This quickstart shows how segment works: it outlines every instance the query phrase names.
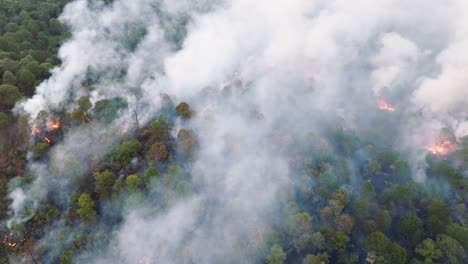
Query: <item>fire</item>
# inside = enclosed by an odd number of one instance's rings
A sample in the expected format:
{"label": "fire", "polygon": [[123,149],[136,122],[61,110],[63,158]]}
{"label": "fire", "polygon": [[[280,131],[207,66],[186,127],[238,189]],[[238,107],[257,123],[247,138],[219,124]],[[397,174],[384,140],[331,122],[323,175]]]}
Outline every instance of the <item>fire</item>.
{"label": "fire", "polygon": [[396,111],[396,107],[393,106],[382,100],[381,99],[378,103],[378,108],[383,111],[391,112],[395,112]]}
{"label": "fire", "polygon": [[[16,246],[18,243],[18,242],[14,242],[10,241],[10,239],[13,235],[13,233],[10,233],[10,234],[3,237],[2,242],[5,245],[12,248]],[[19,242],[23,242],[25,240],[20,240]]]}
{"label": "fire", "polygon": [[56,120],[52,121],[47,124],[47,129],[50,131],[55,130],[60,128],[60,122]]}
{"label": "fire", "polygon": [[118,129],[120,130],[117,132],[119,136],[120,134],[120,136],[124,135],[128,132],[128,128],[125,127],[125,128]]}
{"label": "fire", "polygon": [[50,144],[51,142],[51,140],[47,137],[45,137],[44,140],[48,143]]}
{"label": "fire", "polygon": [[46,124],[43,123],[35,124],[32,129],[31,134],[34,136],[46,132],[44,133],[50,132],[55,130],[60,129],[61,125],[59,121],[57,120],[50,120],[45,123]]}
{"label": "fire", "polygon": [[14,247],[18,244],[15,242],[10,242],[9,239],[11,235],[11,234],[8,236],[4,236],[3,240],[2,241],[3,244],[9,247]]}
{"label": "fire", "polygon": [[42,132],[40,129],[33,129],[31,133],[33,135],[34,135],[38,134]]}
{"label": "fire", "polygon": [[446,140],[435,144],[436,145],[426,147],[426,149],[433,153],[435,155],[446,155],[456,150],[457,149],[457,145],[447,140]]}

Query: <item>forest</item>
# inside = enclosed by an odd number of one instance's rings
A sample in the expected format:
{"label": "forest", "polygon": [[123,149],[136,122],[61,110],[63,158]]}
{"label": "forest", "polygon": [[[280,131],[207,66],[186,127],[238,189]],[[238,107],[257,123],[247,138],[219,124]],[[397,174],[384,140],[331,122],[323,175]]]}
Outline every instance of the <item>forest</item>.
{"label": "forest", "polygon": [[[468,134],[460,136],[450,125],[437,127],[433,141],[418,150],[420,168],[415,168],[414,153],[397,144],[396,131],[404,131],[401,125],[406,117],[400,104],[381,101],[361,116],[363,121],[352,124],[340,116],[309,111],[295,115],[301,108],[285,108],[280,104],[304,105],[306,89],[298,88],[275,106],[255,106],[254,96],[270,98],[251,88],[259,83],[268,86],[271,79],[256,81],[235,72],[219,91],[212,86],[200,91],[200,99],[193,99],[192,92],[177,96],[163,90],[145,94],[149,81],[157,82],[159,75],[148,73],[163,66],[121,66],[136,56],[142,56],[141,61],[156,54],[176,53],[198,39],[188,37],[194,18],[185,13],[167,14],[159,4],[164,1],[137,1],[138,3],[155,2],[153,6],[127,12],[142,12],[142,16],[119,24],[102,19],[99,13],[117,19],[119,3],[125,7],[124,1],[93,1],[81,15],[73,15],[74,10],[85,10],[86,1],[52,0],[0,0],[0,263],[266,263],[271,264],[294,263],[312,264],[345,263],[405,264],[432,263],[468,263],[468,235]],[[47,88],[55,85],[64,91],[62,99],[46,98],[52,106],[30,111],[38,95],[61,92]],[[90,40],[89,55],[70,55],[85,33]],[[144,44],[146,39],[159,29],[166,45]],[[67,76],[66,67],[80,68],[82,72],[65,84],[58,82]],[[147,13],[162,17],[156,30],[145,24]],[[94,20],[107,24],[91,33],[84,30]],[[136,84],[131,77],[135,71],[152,76]],[[314,72],[304,86],[319,85]],[[300,86],[303,82],[280,82],[281,86]],[[111,49],[100,45],[118,41]],[[310,125],[297,125],[310,119]],[[209,7],[198,12],[212,12]],[[215,67],[206,72],[217,72]],[[169,69],[162,74],[173,74]],[[288,71],[285,75],[297,77]]]}

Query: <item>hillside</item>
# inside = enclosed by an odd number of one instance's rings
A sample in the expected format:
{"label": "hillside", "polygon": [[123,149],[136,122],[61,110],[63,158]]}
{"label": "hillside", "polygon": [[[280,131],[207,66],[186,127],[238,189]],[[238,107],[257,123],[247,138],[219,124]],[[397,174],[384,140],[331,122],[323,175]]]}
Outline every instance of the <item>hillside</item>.
{"label": "hillside", "polygon": [[[322,1],[166,1],[162,0],[104,1],[0,0],[0,263],[292,263],[315,264],[340,263],[468,263],[468,143],[467,58],[462,51],[468,39],[468,5],[461,0],[445,5],[432,1],[417,1],[407,5],[391,0],[381,5],[367,1],[326,3]],[[430,19],[419,10],[424,7],[439,19]]]}

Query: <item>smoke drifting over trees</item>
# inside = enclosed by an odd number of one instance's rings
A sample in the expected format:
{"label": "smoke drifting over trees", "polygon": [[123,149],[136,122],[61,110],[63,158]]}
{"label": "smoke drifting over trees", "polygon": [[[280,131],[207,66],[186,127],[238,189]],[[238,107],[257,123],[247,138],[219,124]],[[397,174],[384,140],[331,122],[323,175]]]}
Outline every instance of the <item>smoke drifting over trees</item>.
{"label": "smoke drifting over trees", "polygon": [[[27,168],[30,178],[19,177],[9,182],[10,216],[6,224],[13,229],[51,208],[46,206],[51,200],[59,212],[43,232],[41,241],[48,249],[41,256],[45,263],[70,258],[79,263],[281,263],[322,263],[323,259],[334,262],[407,263],[406,250],[411,249],[408,259],[466,259],[466,246],[437,221],[466,229],[466,211],[441,221],[445,207],[423,200],[432,195],[430,184],[440,184],[438,191],[445,200],[453,191],[458,197],[450,201],[451,210],[467,203],[462,191],[453,189],[452,179],[466,180],[468,162],[465,157],[468,128],[468,2],[461,0],[438,1],[366,0],[345,1],[299,0],[177,0],[91,1],[78,0],[68,3],[58,19],[68,27],[71,36],[57,51],[62,64],[51,70],[51,76],[36,87],[34,96],[17,102],[14,110],[18,115],[29,116],[29,126],[39,131],[32,138]],[[429,213],[423,225],[420,215],[407,214],[407,208],[416,208],[414,200],[426,205]],[[456,160],[446,169],[434,165],[446,157]],[[87,246],[77,245],[79,235],[97,241]],[[451,179],[428,179],[427,172],[434,175],[453,173]],[[0,93],[15,93],[8,83],[0,86]],[[424,252],[437,245],[441,254],[428,255]],[[54,117],[62,122],[54,129],[47,124]],[[13,84],[13,79],[6,71],[2,78]],[[41,123],[41,111],[52,113]],[[56,235],[65,243],[61,244],[51,242]],[[351,244],[363,248],[350,253]]]}

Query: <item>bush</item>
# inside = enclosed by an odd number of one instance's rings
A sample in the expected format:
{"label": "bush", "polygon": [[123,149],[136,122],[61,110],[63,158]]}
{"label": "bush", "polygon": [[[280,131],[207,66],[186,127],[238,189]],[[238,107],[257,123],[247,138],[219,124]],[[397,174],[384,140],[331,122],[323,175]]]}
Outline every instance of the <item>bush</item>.
{"label": "bush", "polygon": [[17,81],[16,76],[10,71],[6,71],[3,73],[2,82],[3,84],[16,85]]}
{"label": "bush", "polygon": [[192,114],[192,110],[191,112],[189,105],[185,102],[182,102],[176,107],[176,111],[177,115],[183,119],[187,119],[191,118]]}
{"label": "bush", "polygon": [[157,142],[151,146],[149,151],[148,154],[149,158],[156,161],[160,161],[165,160],[168,158],[169,154],[168,150],[165,144],[160,142]]}
{"label": "bush", "polygon": [[2,84],[4,85],[0,85],[0,111],[3,111],[12,109],[16,103],[21,97],[21,94],[16,86],[11,85],[7,84]]}
{"label": "bush", "polygon": [[140,142],[139,141],[135,139],[136,140],[127,141],[121,144],[118,148],[116,157],[117,161],[118,161],[124,165],[128,165],[131,161],[132,159],[138,155],[138,151],[141,146]]}
{"label": "bush", "polygon": [[7,113],[0,112],[0,129],[4,129],[9,127],[12,123],[12,121],[9,115],[5,114]]}

